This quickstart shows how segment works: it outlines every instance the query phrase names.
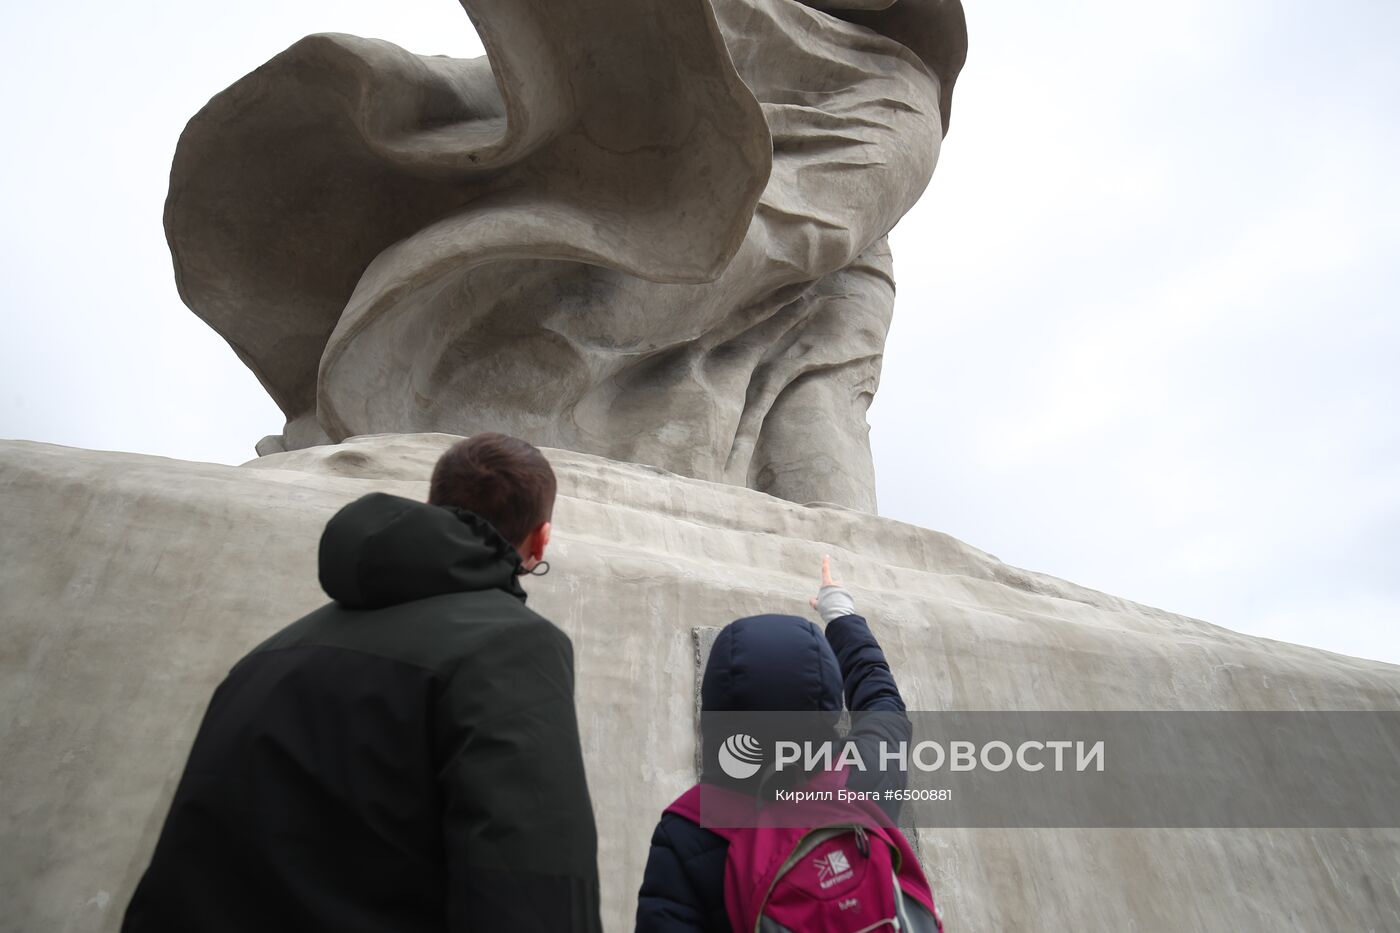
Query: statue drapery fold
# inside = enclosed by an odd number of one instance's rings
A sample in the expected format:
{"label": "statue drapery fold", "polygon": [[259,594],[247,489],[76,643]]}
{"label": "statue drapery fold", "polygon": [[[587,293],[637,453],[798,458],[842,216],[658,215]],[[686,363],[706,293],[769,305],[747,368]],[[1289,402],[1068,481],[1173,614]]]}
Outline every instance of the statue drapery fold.
{"label": "statue drapery fold", "polygon": [[[648,463],[689,475],[756,486],[786,497],[874,508],[864,411],[875,388],[894,290],[883,236],[924,190],[943,134],[939,100],[950,83],[900,41],[791,0],[572,0],[467,0],[488,56],[472,60],[413,55],[387,42],[339,35],[308,36],[217,96],[189,123],[176,153],[165,221],[182,297],[250,366],[289,418],[284,433],[259,445],[266,452],[384,432],[505,430],[544,444]],[[825,408],[832,427],[814,449],[794,427]]]}

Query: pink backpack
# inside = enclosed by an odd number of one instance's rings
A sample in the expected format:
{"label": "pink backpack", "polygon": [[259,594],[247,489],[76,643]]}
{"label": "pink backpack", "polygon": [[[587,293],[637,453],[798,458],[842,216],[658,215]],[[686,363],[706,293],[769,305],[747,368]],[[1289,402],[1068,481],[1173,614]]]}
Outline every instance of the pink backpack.
{"label": "pink backpack", "polygon": [[[817,825],[810,828],[765,826],[734,828],[705,827],[728,840],[724,893],[727,914],[734,931],[760,933],[942,933],[930,887],[906,838],[873,803],[802,803],[803,820]],[[752,814],[753,800],[714,785],[695,785],[666,809],[701,825],[701,797],[704,793],[707,813],[716,805],[742,807]]]}

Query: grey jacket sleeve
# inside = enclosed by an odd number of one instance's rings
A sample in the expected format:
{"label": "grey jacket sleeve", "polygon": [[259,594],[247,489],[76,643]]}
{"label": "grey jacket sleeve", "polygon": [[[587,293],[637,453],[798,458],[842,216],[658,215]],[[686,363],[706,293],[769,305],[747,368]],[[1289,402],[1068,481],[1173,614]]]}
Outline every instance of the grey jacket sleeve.
{"label": "grey jacket sleeve", "polygon": [[839,585],[825,585],[820,588],[816,607],[824,622],[829,623],[845,616],[855,614],[855,608],[853,598],[847,590]]}

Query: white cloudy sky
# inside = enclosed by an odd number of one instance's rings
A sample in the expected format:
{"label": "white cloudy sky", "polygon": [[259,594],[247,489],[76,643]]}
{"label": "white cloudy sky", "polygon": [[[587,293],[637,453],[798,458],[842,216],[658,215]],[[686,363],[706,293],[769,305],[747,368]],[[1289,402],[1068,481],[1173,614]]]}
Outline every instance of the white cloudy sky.
{"label": "white cloudy sky", "polygon": [[[972,50],[955,98],[953,130],[930,192],[894,234],[899,295],[882,388],[871,415],[883,514],[949,532],[1010,562],[1249,632],[1400,663],[1400,366],[1400,181],[1400,5],[1391,0],[1182,0],[1168,5],[1099,0],[967,0]],[[80,0],[63,4],[8,4],[0,15],[6,147],[0,157],[0,436],[227,462],[249,459],[255,439],[280,430],[282,416],[223,342],[178,302],[160,223],[168,166],[180,128],[211,95],[307,32],[336,31],[388,38],[417,53],[479,54],[472,30],[453,0],[254,0],[224,5]]]}

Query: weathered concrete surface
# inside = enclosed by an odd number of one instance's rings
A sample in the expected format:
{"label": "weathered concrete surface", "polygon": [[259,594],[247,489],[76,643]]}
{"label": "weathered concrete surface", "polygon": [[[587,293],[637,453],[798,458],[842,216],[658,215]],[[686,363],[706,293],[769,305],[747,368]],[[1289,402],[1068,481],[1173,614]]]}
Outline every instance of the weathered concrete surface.
{"label": "weathered concrete surface", "polygon": [[416,55],[383,41],[344,35],[307,36],[215,97],[188,123],[174,158],[165,222],[182,299],[231,344],[288,416],[285,428],[256,448],[266,454],[381,432],[502,430],[536,442],[755,488],[789,499],[876,510],[866,413],[876,388],[895,295],[886,234],[921,195],[935,167],[968,37],[959,0],[820,3],[785,0],[669,0],[662,15],[646,0],[462,0],[489,55],[472,60]]}
{"label": "weathered concrete surface", "polygon": [[[527,580],[533,604],[567,630],[576,644],[580,717],[599,824],[606,916],[610,930],[627,930],[649,833],[660,808],[693,777],[694,629],[760,611],[804,612],[820,554],[827,551],[876,626],[912,707],[933,709],[1400,709],[1400,668],[1238,634],[1011,567],[946,535],[839,509],[801,507],[741,488],[692,480],[575,453],[550,451],[562,483],[550,576]],[[324,599],[315,582],[315,544],[324,521],[339,506],[372,488],[421,497],[430,466],[451,437],[422,435],[363,438],[232,467],[22,442],[0,442],[0,587],[4,624],[0,650],[0,788],[0,930],[112,931],[152,847],[170,793],[212,688],[245,649]],[[920,842],[951,930],[1227,931],[1400,930],[1400,831],[925,830]]]}

